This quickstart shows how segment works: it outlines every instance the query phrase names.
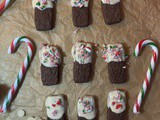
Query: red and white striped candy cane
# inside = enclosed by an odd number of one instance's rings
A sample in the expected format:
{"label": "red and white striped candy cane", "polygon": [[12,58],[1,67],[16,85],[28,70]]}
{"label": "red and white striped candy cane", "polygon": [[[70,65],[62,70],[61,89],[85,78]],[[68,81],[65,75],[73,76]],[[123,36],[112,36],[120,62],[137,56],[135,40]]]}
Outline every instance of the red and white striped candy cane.
{"label": "red and white striped candy cane", "polygon": [[0,5],[0,14],[2,14],[2,13],[8,6],[11,1],[12,0],[4,0]]}
{"label": "red and white striped candy cane", "polygon": [[8,93],[8,94],[5,99],[3,105],[0,109],[0,113],[6,113],[7,111],[8,106],[10,105],[12,100],[15,95],[16,92],[20,86],[21,82],[27,71],[27,69],[32,58],[33,57],[34,47],[31,41],[25,37],[17,37],[17,38],[13,40],[8,50],[8,54],[10,54],[14,52],[16,48],[19,43],[24,42],[27,44],[28,50],[27,55],[24,61],[18,74],[16,80],[12,86],[11,87]]}
{"label": "red and white striped candy cane", "polygon": [[153,74],[153,72],[155,68],[156,63],[158,58],[158,49],[157,45],[152,41],[147,39],[145,40],[141,40],[137,45],[135,49],[134,54],[136,57],[138,56],[141,49],[145,46],[150,46],[152,48],[153,54],[151,60],[150,65],[146,74],[146,76],[144,80],[143,85],[139,93],[135,104],[134,105],[133,112],[136,114],[140,113],[140,110],[141,104],[146,92],[151,80],[151,78]]}

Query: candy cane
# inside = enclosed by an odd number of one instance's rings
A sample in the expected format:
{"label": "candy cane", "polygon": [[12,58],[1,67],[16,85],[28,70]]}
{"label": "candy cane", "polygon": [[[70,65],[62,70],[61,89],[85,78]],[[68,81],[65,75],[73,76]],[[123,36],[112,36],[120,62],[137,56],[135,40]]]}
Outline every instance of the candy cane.
{"label": "candy cane", "polygon": [[1,3],[0,6],[0,14],[6,9],[11,1],[12,0],[3,0],[5,1]]}
{"label": "candy cane", "polygon": [[7,111],[8,106],[10,105],[12,100],[15,95],[16,92],[20,86],[20,84],[27,71],[27,69],[29,65],[29,63],[30,63],[33,56],[33,53],[34,49],[33,45],[30,40],[25,37],[18,37],[14,40],[13,40],[8,50],[8,54],[10,54],[14,52],[16,48],[17,45],[21,42],[25,42],[27,44],[28,50],[27,55],[24,61],[18,74],[16,80],[10,89],[7,96],[6,97],[4,101],[3,105],[0,109],[0,113],[6,113]]}
{"label": "candy cane", "polygon": [[156,63],[158,58],[158,48],[157,46],[153,41],[149,40],[141,40],[137,45],[135,49],[134,55],[137,57],[138,56],[140,51],[143,47],[143,46],[147,46],[148,45],[152,48],[153,52],[153,55],[151,59],[150,65],[146,74],[146,77],[143,83],[143,85],[140,92],[139,93],[135,104],[134,105],[133,112],[136,114],[140,113],[140,110],[141,104],[147,90],[148,85],[149,86],[153,72],[155,68]]}

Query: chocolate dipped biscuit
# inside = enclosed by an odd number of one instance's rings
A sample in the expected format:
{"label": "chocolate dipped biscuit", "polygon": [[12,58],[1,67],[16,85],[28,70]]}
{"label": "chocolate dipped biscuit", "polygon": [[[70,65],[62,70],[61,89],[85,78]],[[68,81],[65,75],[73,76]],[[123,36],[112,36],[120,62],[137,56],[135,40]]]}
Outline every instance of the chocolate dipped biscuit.
{"label": "chocolate dipped biscuit", "polygon": [[79,98],[77,106],[78,112],[78,120],[96,120],[96,112],[95,101],[94,97],[90,96],[86,96]]}
{"label": "chocolate dipped biscuit", "polygon": [[55,85],[59,83],[59,76],[61,61],[61,55],[57,47],[48,45],[46,44],[42,45],[42,46],[39,51],[39,57],[41,64],[41,76],[43,85],[48,86]]}
{"label": "chocolate dipped biscuit", "polygon": [[34,9],[35,25],[36,29],[39,31],[44,31],[53,29],[55,27],[54,14],[55,14],[54,11],[53,7],[54,7],[52,0],[32,0],[32,4]]}
{"label": "chocolate dipped biscuit", "polygon": [[116,90],[109,92],[108,96],[107,107],[107,120],[126,120],[128,119],[127,115],[126,106],[126,95],[124,91]]}
{"label": "chocolate dipped biscuit", "polygon": [[76,27],[84,27],[89,26],[89,8],[88,3],[89,5],[89,0],[71,0],[72,11],[72,15],[73,25]]}
{"label": "chocolate dipped biscuit", "polygon": [[46,101],[45,102],[45,106],[47,110],[47,120],[66,120],[66,113],[65,115],[66,109],[66,104],[64,99],[63,96],[59,95],[55,95],[57,96],[51,96],[47,97]]}
{"label": "chocolate dipped biscuit", "polygon": [[121,9],[120,0],[101,0],[102,13],[103,13],[104,20],[106,25],[109,25],[121,22],[122,20],[122,14]]}
{"label": "chocolate dipped biscuit", "polygon": [[109,45],[104,45],[103,54],[102,58],[103,57],[106,63],[107,62],[108,64],[108,69],[109,79],[111,83],[120,84],[125,82],[127,78],[126,70],[126,66],[125,53],[124,49],[122,45],[123,44],[107,44]]}
{"label": "chocolate dipped biscuit", "polygon": [[92,68],[92,57],[93,52],[91,44],[82,42],[77,42],[77,43],[73,45],[72,50],[72,54],[74,61],[73,74],[74,82],[77,83],[82,83],[89,82],[90,80]]}

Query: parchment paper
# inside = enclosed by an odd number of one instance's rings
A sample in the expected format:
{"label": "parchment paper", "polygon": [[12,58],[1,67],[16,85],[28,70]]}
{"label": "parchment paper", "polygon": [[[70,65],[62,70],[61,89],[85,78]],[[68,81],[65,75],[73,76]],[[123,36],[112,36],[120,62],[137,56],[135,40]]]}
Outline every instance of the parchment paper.
{"label": "parchment paper", "polygon": [[[39,32],[35,30],[33,8],[32,10],[31,0],[15,0],[12,5],[8,8],[0,18],[0,95],[1,105],[4,97],[6,95],[9,88],[15,80],[23,60],[26,55],[27,49],[25,44],[21,45],[15,54],[9,55],[7,53],[8,48],[12,40],[19,36],[25,35],[34,41],[37,49],[36,54],[26,76],[18,95],[12,104],[11,112],[4,115],[0,115],[0,120],[27,120],[28,117],[33,116],[38,116],[46,120],[46,112],[44,104],[45,100],[48,95],[61,94],[66,95],[68,103],[67,115],[69,120],[77,120],[77,101],[80,96],[87,95],[93,95],[97,98],[98,112],[99,120],[107,120],[107,95],[109,91],[119,88],[128,91],[128,106],[129,120],[160,120],[160,71],[159,60],[154,75],[151,89],[146,93],[150,93],[146,97],[142,109],[142,114],[138,115],[133,114],[132,111],[133,106],[145,76],[150,60],[152,53],[150,48],[146,47],[138,58],[134,57],[133,54],[134,49],[139,40],[147,38],[153,39],[157,43],[160,49],[160,26],[159,22],[160,18],[160,0],[122,0],[122,8],[126,18],[120,23],[115,25],[107,26],[105,24],[102,16],[100,0],[93,0],[91,9],[93,18],[92,25],[86,28],[80,29],[76,35],[73,31],[77,28],[73,27],[71,16],[71,8],[69,5],[69,0],[58,0],[57,6],[56,23],[55,29],[47,32]],[[127,55],[129,56],[128,63],[129,61],[128,70],[129,78],[125,84],[118,85],[110,84],[107,69],[107,65],[101,57],[100,51],[101,47],[98,48],[99,52],[95,58],[95,64],[93,80],[92,82],[83,84],[75,84],[73,80],[73,75],[72,70],[73,64],[73,60],[71,56],[71,47],[77,40],[82,40],[94,43],[100,44],[100,46],[105,43],[123,43],[125,47]],[[40,64],[38,56],[38,50],[42,42],[45,43],[58,45],[62,49],[64,58],[63,74],[61,84],[55,86],[47,87],[42,85],[40,74]],[[26,116],[20,119],[17,115],[17,111],[21,109],[25,110]]]}

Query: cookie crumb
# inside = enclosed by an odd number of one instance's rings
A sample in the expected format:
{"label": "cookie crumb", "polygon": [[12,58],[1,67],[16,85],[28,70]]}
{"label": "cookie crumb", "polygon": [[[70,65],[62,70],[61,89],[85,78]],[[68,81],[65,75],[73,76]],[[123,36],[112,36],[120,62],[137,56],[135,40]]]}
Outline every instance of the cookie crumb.
{"label": "cookie crumb", "polygon": [[77,29],[73,32],[76,34],[79,30],[80,29]]}
{"label": "cookie crumb", "polygon": [[123,66],[123,69],[126,69],[126,66]]}

